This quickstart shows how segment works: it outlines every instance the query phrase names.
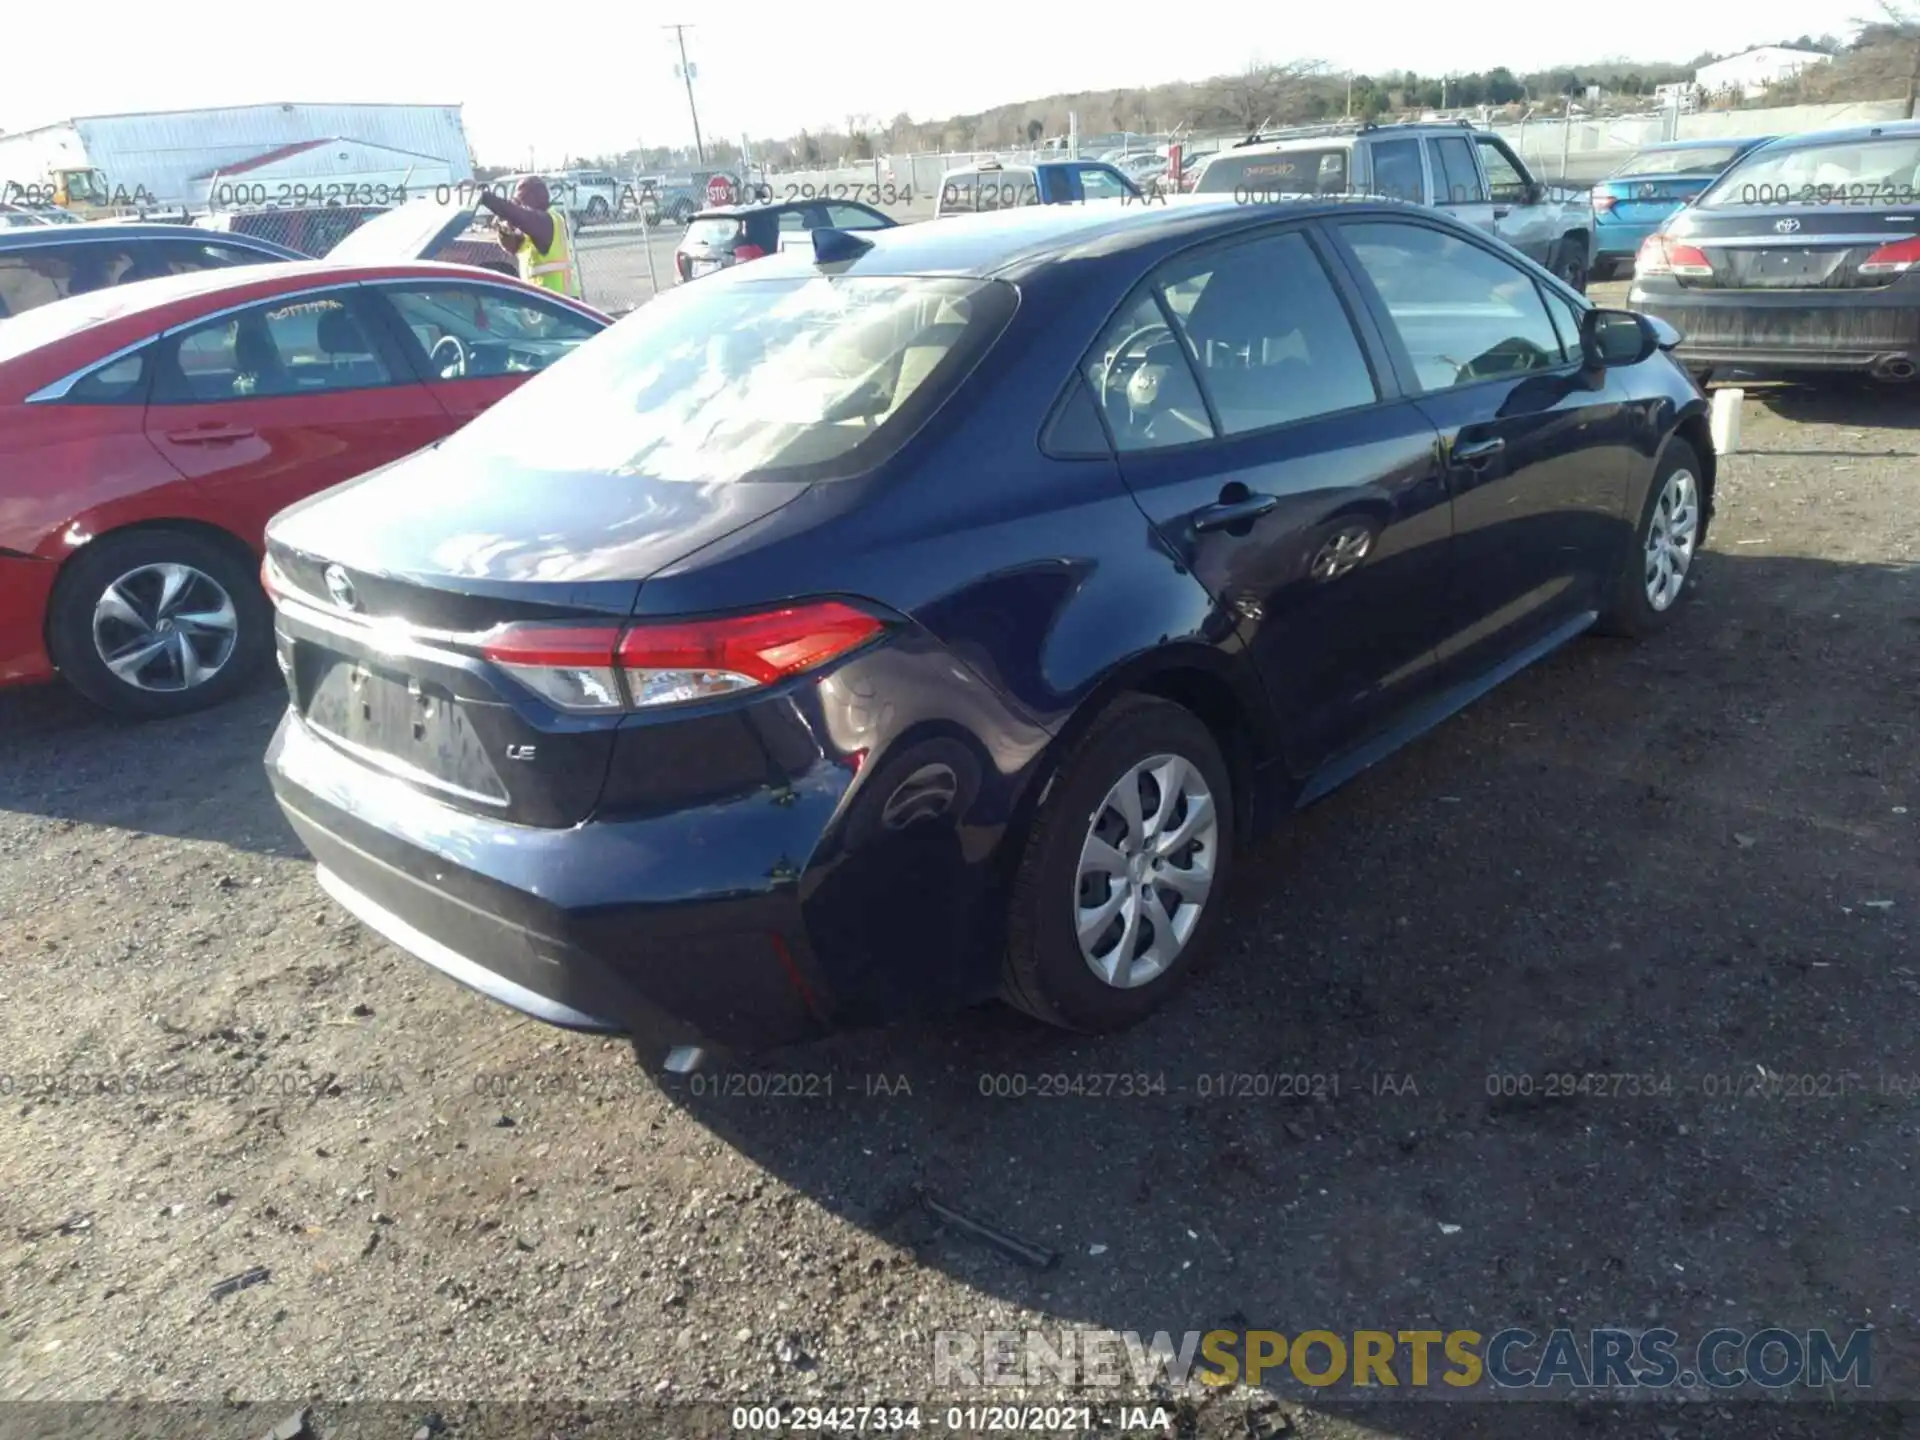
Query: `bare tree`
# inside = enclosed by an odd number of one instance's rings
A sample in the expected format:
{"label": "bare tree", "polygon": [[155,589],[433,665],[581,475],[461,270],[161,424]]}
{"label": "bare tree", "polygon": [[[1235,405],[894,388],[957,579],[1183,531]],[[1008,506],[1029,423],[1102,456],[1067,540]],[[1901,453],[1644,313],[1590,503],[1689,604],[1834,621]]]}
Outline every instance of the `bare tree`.
{"label": "bare tree", "polygon": [[1920,114],[1920,14],[1909,4],[1880,0],[1880,15],[1872,19],[1854,19],[1851,23],[1861,29],[1855,48],[1888,50],[1904,73],[1894,78],[1903,85],[1907,117],[1914,118]]}
{"label": "bare tree", "polygon": [[1240,74],[1227,81],[1216,102],[1230,120],[1250,133],[1273,120],[1288,118],[1302,102],[1307,92],[1306,81],[1326,70],[1322,61],[1298,60],[1281,64],[1271,64],[1257,58],[1248,63]]}

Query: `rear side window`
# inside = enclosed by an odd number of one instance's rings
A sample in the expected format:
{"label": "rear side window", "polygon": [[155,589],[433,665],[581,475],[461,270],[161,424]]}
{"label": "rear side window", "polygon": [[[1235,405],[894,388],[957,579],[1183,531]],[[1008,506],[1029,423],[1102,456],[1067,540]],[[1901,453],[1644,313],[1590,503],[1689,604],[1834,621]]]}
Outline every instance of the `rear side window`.
{"label": "rear side window", "polygon": [[1124,453],[1166,448],[1214,438],[1215,432],[1181,336],[1171,327],[1151,291],[1143,291],[1111,321],[1083,362],[1082,373],[1107,422],[1117,449]]}
{"label": "rear side window", "polygon": [[1391,198],[1419,203],[1424,200],[1425,192],[1419,140],[1411,138],[1375,141],[1370,150],[1373,167],[1373,192]]}
{"label": "rear side window", "polygon": [[119,358],[97,368],[72,385],[63,398],[63,403],[102,404],[144,404],[152,371],[151,358],[155,347],[149,346],[142,350]]}
{"label": "rear side window", "polygon": [[449,456],[488,468],[506,465],[536,484],[544,477],[582,476],[581,483],[606,484],[628,475],[707,485],[753,480],[815,481],[862,473],[903,444],[1000,334],[1016,304],[1016,292],[1002,281],[916,277],[803,276],[753,282],[751,265],[710,283],[679,287],[652,302],[482,414],[447,442]]}

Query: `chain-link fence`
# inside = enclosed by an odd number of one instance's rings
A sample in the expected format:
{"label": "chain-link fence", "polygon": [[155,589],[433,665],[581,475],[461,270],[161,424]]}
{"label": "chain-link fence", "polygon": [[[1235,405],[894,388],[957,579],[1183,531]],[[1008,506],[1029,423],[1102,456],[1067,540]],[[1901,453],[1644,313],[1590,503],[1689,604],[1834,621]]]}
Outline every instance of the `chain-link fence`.
{"label": "chain-link fence", "polygon": [[674,251],[684,230],[674,225],[652,226],[643,219],[586,228],[574,232],[575,259],[586,303],[617,316],[638,307],[675,282]]}

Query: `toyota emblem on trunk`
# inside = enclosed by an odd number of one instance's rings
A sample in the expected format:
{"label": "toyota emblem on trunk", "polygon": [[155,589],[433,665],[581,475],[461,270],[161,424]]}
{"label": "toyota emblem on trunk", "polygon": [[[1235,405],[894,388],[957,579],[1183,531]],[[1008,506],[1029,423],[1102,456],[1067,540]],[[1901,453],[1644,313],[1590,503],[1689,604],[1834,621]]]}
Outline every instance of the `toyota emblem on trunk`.
{"label": "toyota emblem on trunk", "polygon": [[1774,228],[1778,233],[1793,233],[1799,231],[1800,223],[1796,218],[1786,218],[1777,221]]}
{"label": "toyota emblem on trunk", "polygon": [[345,610],[356,610],[359,603],[355,588],[343,568],[337,564],[329,564],[324,571],[324,578],[328,593],[336,605]]}

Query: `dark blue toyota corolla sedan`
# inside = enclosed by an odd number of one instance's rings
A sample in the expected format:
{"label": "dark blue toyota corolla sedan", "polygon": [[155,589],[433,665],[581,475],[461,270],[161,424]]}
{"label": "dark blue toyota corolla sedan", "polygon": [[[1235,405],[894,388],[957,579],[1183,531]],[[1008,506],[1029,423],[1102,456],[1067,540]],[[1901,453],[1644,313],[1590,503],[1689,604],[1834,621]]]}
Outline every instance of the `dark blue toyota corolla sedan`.
{"label": "dark blue toyota corolla sedan", "polygon": [[660,297],[438,445],[286,511],[271,525],[266,572],[291,704],[267,756],[273,787],[332,896],[376,931],[467,985],[552,1023],[658,1039],[682,1069],[713,1045],[746,1050],[993,996],[1067,1027],[1098,1031],[1139,1019],[1182,983],[1219,923],[1234,857],[1247,840],[1590,626],[1642,635],[1670,616],[1706,534],[1716,476],[1701,393],[1663,351],[1678,337],[1659,322],[1597,309],[1506,247],[1433,211],[1387,203],[1211,201],[1025,209],[867,234],[816,231],[813,244]]}

